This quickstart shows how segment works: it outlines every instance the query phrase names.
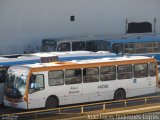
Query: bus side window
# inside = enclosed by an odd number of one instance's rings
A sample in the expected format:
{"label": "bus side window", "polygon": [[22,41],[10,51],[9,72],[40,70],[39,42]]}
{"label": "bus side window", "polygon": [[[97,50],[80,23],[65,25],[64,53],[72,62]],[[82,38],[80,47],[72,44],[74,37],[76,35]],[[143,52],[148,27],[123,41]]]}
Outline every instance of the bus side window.
{"label": "bus side window", "polygon": [[117,68],[117,77],[119,80],[124,79],[129,79],[133,78],[132,67],[132,65],[128,64],[130,65],[119,65]]}
{"label": "bus side window", "polygon": [[66,85],[73,84],[77,84],[82,82],[82,78],[81,69],[73,69],[69,70],[66,70],[65,73],[65,83]]}
{"label": "bus side window", "polygon": [[85,42],[81,41],[79,42],[72,42],[72,51],[80,51],[85,50]]}
{"label": "bus side window", "polygon": [[64,43],[60,43],[58,46],[57,52],[58,51],[71,51],[70,42],[62,42]]}
{"label": "bus side window", "polygon": [[29,85],[30,90],[31,89],[34,88],[35,84],[34,86],[35,82],[35,75],[32,74],[30,78]]}
{"label": "bus side window", "polygon": [[57,44],[56,40],[52,39],[43,39],[42,41],[41,52],[49,52],[56,51]]}
{"label": "bus side window", "polygon": [[86,41],[86,50],[89,51],[97,52],[98,51],[105,51],[110,50],[108,48],[109,46],[109,42],[102,40],[89,40],[91,41]]}
{"label": "bus side window", "polygon": [[38,75],[31,75],[29,87],[29,93],[31,93],[44,89],[44,75],[40,74],[36,74]]}
{"label": "bus side window", "polygon": [[113,49],[112,50],[114,51],[111,51],[117,54],[123,53],[123,44],[121,43],[117,43],[112,45]]}
{"label": "bus side window", "polygon": [[49,71],[48,74],[49,82],[49,86],[54,86],[63,85],[64,83],[64,74],[63,70],[57,70],[53,71]]}
{"label": "bus side window", "polygon": [[134,76],[135,78],[139,78],[148,77],[148,64],[135,64],[134,67]]}
{"label": "bus side window", "polygon": [[152,76],[156,76],[156,64],[155,63],[151,63],[149,65],[150,67],[149,68],[151,78]]}
{"label": "bus side window", "polygon": [[146,43],[146,49],[147,53],[152,53],[159,52],[160,48],[159,50],[159,46],[158,42],[150,42]]}
{"label": "bus side window", "polygon": [[135,52],[135,50],[134,43],[127,43],[125,44],[125,48],[124,52],[130,54],[134,54]]}
{"label": "bus side window", "polygon": [[93,40],[89,41],[86,41],[86,49],[87,51],[91,51],[96,52],[100,50],[98,50],[98,46],[97,42],[99,41]]}
{"label": "bus side window", "polygon": [[146,53],[146,44],[144,43],[134,43],[134,53],[137,54],[142,53]]}
{"label": "bus side window", "polygon": [[104,66],[100,68],[100,80],[103,81],[115,80],[116,78],[116,66]]}
{"label": "bus side window", "polygon": [[85,83],[94,82],[98,82],[99,80],[99,68],[84,68],[83,71],[84,75],[83,73],[83,82]]}

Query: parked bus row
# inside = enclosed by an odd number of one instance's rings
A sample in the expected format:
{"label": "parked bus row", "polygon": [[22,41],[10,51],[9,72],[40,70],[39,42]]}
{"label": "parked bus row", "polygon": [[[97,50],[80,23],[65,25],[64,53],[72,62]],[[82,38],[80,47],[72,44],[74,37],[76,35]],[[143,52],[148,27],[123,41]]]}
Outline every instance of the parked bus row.
{"label": "parked bus row", "polygon": [[[114,61],[116,56],[118,55],[122,55],[127,54],[127,56],[133,56],[135,55],[140,56],[140,55],[152,57],[156,58],[159,63],[160,58],[159,54],[160,40],[160,36],[158,35],[125,35],[127,36],[117,37],[91,37],[87,38],[69,39],[62,40],[58,39],[54,41],[49,39],[43,41],[42,47],[44,51],[61,51],[58,53],[53,52],[49,53],[38,53],[26,55],[21,55],[17,58],[15,58],[16,61],[20,59],[28,59],[28,57],[37,56],[42,59],[38,63],[42,62],[48,62],[57,60],[64,61],[78,60],[77,63],[82,61],[80,60],[91,59],[108,57],[112,57],[110,59]],[[1,94],[3,97],[4,91],[4,80],[6,80],[6,78],[4,79],[7,70],[9,66],[16,65],[17,65],[17,61],[12,63],[13,58],[10,59],[11,63],[11,64],[4,61],[0,64],[4,64],[3,66],[1,65],[0,78],[1,78],[3,82],[2,83],[0,89],[2,89]],[[134,70],[135,68],[132,62],[132,66],[128,67],[127,72],[131,68],[130,74],[126,75],[123,76],[126,76],[122,79],[128,79],[137,78]],[[80,72],[81,79],[77,79],[72,83],[79,81],[83,82],[81,84],[85,83],[84,75],[86,74],[82,66],[81,71],[81,73],[78,69],[77,74],[79,74]],[[101,77],[100,71],[102,66],[97,66],[98,70],[97,68],[98,73],[97,78],[93,77],[93,81],[98,82],[103,81]],[[115,75],[114,73],[115,80],[119,80],[118,74],[118,70],[117,66],[119,66],[119,64],[115,64]],[[66,87],[67,84],[67,80],[66,71],[67,70],[63,69],[64,73],[63,74],[64,78],[63,79],[63,83]],[[111,52],[99,52],[95,53],[87,51],[82,51],[85,50],[95,51],[104,50],[108,50]],[[51,55],[55,57],[50,57],[49,59],[45,59],[41,56],[45,56],[46,55]],[[30,64],[30,62],[25,62],[21,61],[23,62],[18,62],[19,65],[24,64]],[[149,81],[148,78],[152,74],[150,73],[146,74],[146,71],[144,74],[148,75],[146,81]],[[150,70],[150,63],[148,63],[148,66],[145,66],[149,72]],[[14,89],[12,92],[18,92],[19,95],[19,90]],[[158,72],[156,72],[156,79],[158,79]],[[64,52],[66,51],[77,51],[75,52]],[[95,69],[91,69],[91,71],[95,72]],[[54,82],[58,82],[54,78],[53,84]],[[1,97],[0,95],[1,102],[3,102]],[[24,100],[29,101],[27,97],[26,99]],[[63,63],[57,63],[57,65],[61,64]],[[3,59],[3,60],[8,58],[0,58]],[[140,69],[144,67],[142,67],[137,68]],[[129,76],[131,77],[132,75],[132,78],[128,78]],[[95,81],[98,79],[99,77],[99,81]],[[83,90],[83,87],[81,87],[81,90]],[[27,109],[30,109],[30,107],[27,107]],[[108,76],[105,78],[103,79],[107,79]],[[86,81],[89,80],[87,77]],[[45,41],[47,41],[46,44],[45,43],[44,45]],[[25,93],[27,89],[26,87],[25,91]],[[47,105],[46,101],[48,100],[44,101]],[[37,62],[33,62],[33,63],[37,63]],[[157,69],[157,65],[155,65],[156,67]],[[134,81],[138,81],[136,80],[134,79]],[[89,60],[88,63],[90,63]],[[11,104],[13,104],[12,101]],[[28,95],[27,93],[26,96]],[[28,102],[27,105],[28,106]]]}
{"label": "parked bus row", "polygon": [[153,93],[155,93],[157,89],[158,85],[158,70],[156,60],[153,58],[141,56],[124,56],[122,57],[110,58],[106,58],[86,60],[76,60],[68,62],[60,62],[44,63],[23,65],[17,66],[13,66],[8,69],[8,75],[5,88],[5,93],[4,102],[5,106],[25,109],[42,108],[53,108],[62,105],[72,104],[79,103],[97,101],[104,100],[108,100],[112,99],[119,100],[131,97]]}

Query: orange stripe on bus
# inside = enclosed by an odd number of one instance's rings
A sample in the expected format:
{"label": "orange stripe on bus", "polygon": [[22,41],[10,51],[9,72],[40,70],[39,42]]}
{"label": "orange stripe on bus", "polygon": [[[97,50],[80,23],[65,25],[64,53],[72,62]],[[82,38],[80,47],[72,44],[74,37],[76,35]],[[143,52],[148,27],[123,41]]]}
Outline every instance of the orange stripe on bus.
{"label": "orange stripe on bus", "polygon": [[66,63],[64,62],[63,61],[61,65],[59,61],[58,64],[60,64],[60,66],[46,66],[35,68],[31,68],[32,70],[32,72],[39,72],[44,71],[57,70],[68,69],[83,68],[93,67],[104,66],[118,65],[133,64],[147,63],[150,62],[155,62],[157,61],[153,58],[148,59],[134,60],[116,61],[106,62],[88,63],[81,63],[81,64],[69,62]]}

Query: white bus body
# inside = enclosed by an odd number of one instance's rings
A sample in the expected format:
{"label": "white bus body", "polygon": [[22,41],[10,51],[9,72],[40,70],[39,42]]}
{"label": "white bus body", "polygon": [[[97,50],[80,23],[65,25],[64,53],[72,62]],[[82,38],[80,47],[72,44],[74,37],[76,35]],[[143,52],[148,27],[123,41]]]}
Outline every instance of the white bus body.
{"label": "white bus body", "polygon": [[79,103],[96,101],[113,99],[118,100],[136,96],[148,94],[155,93],[158,83],[158,70],[156,60],[152,58],[140,56],[122,56],[124,57],[111,58],[107,58],[87,60],[67,62],[63,62],[45,63],[25,65],[17,66],[13,66],[8,69],[8,78],[7,83],[5,87],[5,91],[4,104],[7,106],[25,109],[42,108],[44,107],[49,108],[53,108],[62,105]]}

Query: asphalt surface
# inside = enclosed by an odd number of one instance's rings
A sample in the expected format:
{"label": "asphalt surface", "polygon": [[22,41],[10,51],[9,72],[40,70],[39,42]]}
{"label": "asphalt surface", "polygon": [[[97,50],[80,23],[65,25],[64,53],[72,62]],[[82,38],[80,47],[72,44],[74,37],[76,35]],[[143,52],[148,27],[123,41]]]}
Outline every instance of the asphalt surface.
{"label": "asphalt surface", "polygon": [[[10,108],[6,107],[1,107],[0,109],[1,119],[4,119],[5,120],[9,118],[9,119],[20,120],[28,120],[34,118],[43,118],[52,117],[58,115],[58,111],[50,111],[38,113],[34,114],[36,113],[32,112],[29,114],[21,115],[17,115],[13,113],[25,112],[26,110]],[[83,111],[86,112],[101,110],[103,109],[103,105],[92,105],[94,106],[84,107]],[[73,114],[73,115],[77,113],[80,113],[81,112],[81,108],[77,108],[73,109],[69,109],[61,110],[61,114]],[[118,103],[110,104],[112,103],[108,104],[106,102],[105,106],[106,104],[106,109],[121,108],[125,107],[124,101],[123,103]],[[145,101],[143,100],[136,100],[134,101],[129,101],[127,102],[127,106],[132,106],[141,105],[145,104]],[[154,103],[160,103],[160,98],[155,98],[151,99],[147,99],[147,104]],[[123,116],[125,118],[120,117],[116,119],[127,120],[127,119],[131,120],[131,118]],[[149,97],[150,96],[160,95],[160,92],[152,94],[148,95],[145,95]],[[146,118],[143,114],[141,117],[139,114],[139,118],[145,118],[144,120],[146,120],[147,116],[146,114]],[[152,115],[148,115],[148,117],[152,117]],[[145,97],[143,96],[138,96],[141,97]],[[155,115],[157,113],[156,111]],[[133,117],[135,116],[130,116]],[[160,117],[159,115],[158,117]],[[152,120],[151,118],[150,120]],[[138,118],[136,119],[137,120]]]}

